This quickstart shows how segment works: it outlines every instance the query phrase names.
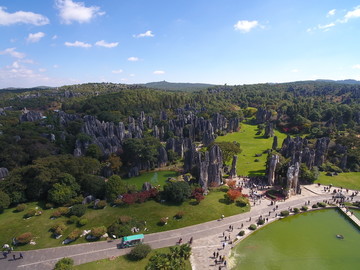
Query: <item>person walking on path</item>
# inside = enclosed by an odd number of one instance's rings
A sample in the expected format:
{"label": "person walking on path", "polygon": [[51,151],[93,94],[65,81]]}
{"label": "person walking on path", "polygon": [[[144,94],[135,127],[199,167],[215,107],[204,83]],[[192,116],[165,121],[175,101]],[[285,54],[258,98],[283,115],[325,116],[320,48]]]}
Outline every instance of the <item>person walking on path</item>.
{"label": "person walking on path", "polygon": [[20,255],[20,259],[23,259],[23,256],[21,252]]}
{"label": "person walking on path", "polygon": [[225,247],[225,243],[222,244],[223,250]]}
{"label": "person walking on path", "polygon": [[15,254],[13,254],[13,259],[15,262],[16,259]]}

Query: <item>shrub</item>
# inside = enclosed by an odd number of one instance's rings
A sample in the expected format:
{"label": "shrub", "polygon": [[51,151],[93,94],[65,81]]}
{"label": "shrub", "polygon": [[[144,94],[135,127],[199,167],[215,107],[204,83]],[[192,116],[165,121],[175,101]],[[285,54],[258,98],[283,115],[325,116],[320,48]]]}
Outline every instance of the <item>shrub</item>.
{"label": "shrub", "polygon": [[11,200],[8,194],[0,190],[0,213],[3,212],[4,209],[9,207],[10,203],[11,205]]}
{"label": "shrub", "polygon": [[257,222],[258,225],[263,225],[265,223],[265,219],[259,219]]}
{"label": "shrub", "polygon": [[249,227],[250,230],[256,230],[257,226],[256,224],[251,224]]}
{"label": "shrub", "polygon": [[62,259],[58,261],[55,265],[54,270],[69,270],[73,269],[73,265],[74,263],[73,259],[69,258],[62,258]]}
{"label": "shrub", "polygon": [[299,208],[294,208],[293,211],[295,213],[299,213],[300,209],[299,211]]}
{"label": "shrub", "polygon": [[114,200],[113,204],[117,206],[119,206],[123,203],[122,200],[123,199],[118,198]]}
{"label": "shrub", "polygon": [[73,241],[80,237],[81,233],[81,230],[77,229],[74,230],[69,234],[67,238]]}
{"label": "shrub", "polygon": [[184,214],[184,211],[180,211],[176,213],[175,218],[180,219],[184,216],[185,212]]}
{"label": "shrub", "polygon": [[130,251],[127,256],[130,260],[136,261],[140,260],[144,258],[151,252],[151,248],[149,245],[145,244],[140,244],[136,246]]}
{"label": "shrub", "polygon": [[131,217],[127,216],[120,216],[119,219],[119,223],[122,224],[128,224],[132,219]]}
{"label": "shrub", "polygon": [[317,204],[313,204],[312,207],[313,208],[318,208],[318,205]]}
{"label": "shrub", "polygon": [[105,208],[107,204],[105,200],[101,200],[96,204],[96,208],[98,209],[102,209]]}
{"label": "shrub", "polygon": [[303,211],[307,211],[308,209],[308,207],[306,206],[302,206],[301,209]]}
{"label": "shrub", "polygon": [[61,215],[65,215],[69,213],[69,208],[67,207],[59,207],[58,210],[61,214]]}
{"label": "shrub", "polygon": [[244,236],[245,235],[245,231],[243,230],[242,230],[237,234],[240,236]]}
{"label": "shrub", "polygon": [[73,224],[78,222],[79,218],[77,216],[73,215],[74,216],[70,216],[69,220],[66,222],[69,224]]}
{"label": "shrub", "polygon": [[61,223],[57,223],[51,227],[51,231],[56,235],[62,235],[64,231],[65,231],[67,227],[66,226],[62,221]]}
{"label": "shrub", "polygon": [[22,234],[17,237],[16,238],[16,242],[20,244],[26,244],[30,242],[33,236],[31,232],[27,232]]}
{"label": "shrub", "polygon": [[318,202],[317,205],[320,207],[326,207],[326,203],[322,202]]}
{"label": "shrub", "polygon": [[289,211],[285,210],[283,211],[281,211],[280,214],[281,216],[285,217],[289,215]]}
{"label": "shrub", "polygon": [[99,227],[95,227],[91,229],[91,235],[97,238],[99,238],[107,232],[107,230],[105,226],[101,226]]}
{"label": "shrub", "polygon": [[27,218],[35,216],[36,212],[36,210],[34,209],[32,209],[28,211],[24,216],[24,218]]}
{"label": "shrub", "polygon": [[21,212],[25,210],[26,208],[26,204],[18,204],[16,208],[17,213],[18,212]]}
{"label": "shrub", "polygon": [[80,217],[84,215],[86,211],[86,206],[81,204],[76,204],[78,205],[75,205],[71,208],[70,213],[72,215],[76,215],[74,216]]}
{"label": "shrub", "polygon": [[245,207],[247,204],[247,199],[243,197],[239,198],[236,200],[236,205],[240,207]]}
{"label": "shrub", "polygon": [[160,225],[166,225],[168,221],[168,218],[166,217],[162,217],[159,222]]}
{"label": "shrub", "polygon": [[78,220],[77,224],[79,225],[77,226],[84,226],[88,223],[88,219],[83,218],[83,219]]}
{"label": "shrub", "polygon": [[51,217],[56,218],[60,217],[61,216],[61,212],[59,211],[54,211],[51,215]]}
{"label": "shrub", "polygon": [[45,205],[45,209],[50,209],[54,207],[55,206],[51,203],[46,203]]}

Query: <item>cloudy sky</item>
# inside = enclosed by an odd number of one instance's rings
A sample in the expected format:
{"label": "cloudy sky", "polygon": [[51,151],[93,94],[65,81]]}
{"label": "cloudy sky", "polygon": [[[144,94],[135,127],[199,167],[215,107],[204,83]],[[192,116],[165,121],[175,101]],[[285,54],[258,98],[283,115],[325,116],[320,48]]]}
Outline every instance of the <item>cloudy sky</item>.
{"label": "cloudy sky", "polygon": [[0,87],[30,87],[42,85],[53,86],[91,82],[140,83],[164,80],[172,82],[199,82],[219,84],[240,84],[320,79],[360,79],[360,1],[316,0],[166,0],[33,0],[0,0]]}

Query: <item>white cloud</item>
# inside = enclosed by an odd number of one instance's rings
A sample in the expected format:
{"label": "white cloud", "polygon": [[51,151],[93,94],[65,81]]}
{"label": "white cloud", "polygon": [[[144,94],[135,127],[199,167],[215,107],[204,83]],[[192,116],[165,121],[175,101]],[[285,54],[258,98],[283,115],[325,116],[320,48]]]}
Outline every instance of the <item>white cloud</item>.
{"label": "white cloud", "polygon": [[149,37],[154,37],[154,35],[151,30],[149,30],[144,33],[142,33],[135,35],[132,36],[136,38]]}
{"label": "white cloud", "polygon": [[103,15],[106,13],[104,12],[100,12],[100,7],[94,6],[86,7],[83,2],[74,2],[71,0],[56,0],[56,7],[57,7],[59,11],[59,15],[63,23],[68,24],[70,24],[75,21],[75,22],[84,23],[90,22],[94,17]]}
{"label": "white cloud", "polygon": [[258,20],[257,22],[256,20],[254,21],[240,20],[234,25],[234,29],[241,32],[246,33],[250,31],[254,28],[258,26],[259,26]]}
{"label": "white cloud", "polygon": [[58,36],[57,35],[53,35],[52,40],[54,40],[58,38]]}
{"label": "white cloud", "polygon": [[335,15],[336,11],[336,9],[334,9],[330,10],[327,14],[327,17],[331,17],[331,16]]}
{"label": "white cloud", "polygon": [[23,53],[18,52],[17,53],[16,48],[10,48],[6,49],[4,51],[0,51],[0,55],[9,55],[15,58],[21,59],[25,57],[25,54]]}
{"label": "white cloud", "polygon": [[59,68],[59,65],[55,64],[54,63],[53,68],[57,69],[55,68]]}
{"label": "white cloud", "polygon": [[328,23],[330,24],[322,25],[318,25],[318,29],[322,29],[327,30],[330,28],[335,26],[335,23]]}
{"label": "white cloud", "polygon": [[133,62],[135,62],[139,60],[139,58],[137,57],[130,57],[126,60]]}
{"label": "white cloud", "polygon": [[358,18],[360,17],[360,6],[358,6],[354,8],[354,10],[347,12],[345,16],[344,17],[344,22],[347,22],[349,19]]}
{"label": "white cloud", "polygon": [[45,35],[45,33],[41,32],[37,32],[39,33],[33,33],[35,34],[30,33],[27,38],[27,40],[26,38],[27,42],[34,43],[39,42],[41,38],[43,38]]}
{"label": "white cloud", "polygon": [[6,8],[0,6],[0,25],[10,25],[20,23],[28,24],[32,24],[38,26],[49,24],[49,19],[41,14],[37,14],[32,12],[19,11],[12,13],[10,13],[6,12]]}
{"label": "white cloud", "polygon": [[135,77],[135,74],[129,74],[130,77]]}
{"label": "white cloud", "polygon": [[153,74],[160,75],[165,74],[165,71],[161,70],[157,70],[153,72]]}
{"label": "white cloud", "polygon": [[63,43],[66,45],[64,46],[71,47],[77,47],[88,48],[93,46],[90,44],[79,41],[76,41],[72,43],[71,42],[67,42]]}
{"label": "white cloud", "polygon": [[353,69],[360,69],[360,64],[355,64],[357,65],[352,66]]}
{"label": "white cloud", "polygon": [[123,72],[123,70],[121,69],[117,70],[113,70],[112,73],[117,74],[119,74]]}
{"label": "white cloud", "polygon": [[300,72],[299,71],[299,70],[295,68],[296,69],[292,69],[291,72],[296,73]]}
{"label": "white cloud", "polygon": [[103,40],[99,40],[101,41],[98,41],[94,44],[97,46],[99,46],[109,48],[117,47],[119,43],[118,42],[108,43]]}
{"label": "white cloud", "polygon": [[39,72],[46,72],[46,69],[44,68],[39,68]]}

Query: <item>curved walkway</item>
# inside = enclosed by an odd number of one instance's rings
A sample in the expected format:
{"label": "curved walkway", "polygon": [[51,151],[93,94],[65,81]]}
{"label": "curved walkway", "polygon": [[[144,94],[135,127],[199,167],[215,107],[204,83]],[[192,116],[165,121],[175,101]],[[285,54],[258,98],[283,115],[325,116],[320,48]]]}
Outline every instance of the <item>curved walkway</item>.
{"label": "curved walkway", "polygon": [[[145,242],[155,248],[174,246],[180,237],[186,242],[192,237],[194,238],[193,245],[193,255],[191,258],[192,267],[196,270],[205,269],[211,269],[213,265],[212,253],[216,250],[222,248],[222,233],[228,229],[230,224],[234,227],[234,231],[230,233],[233,240],[240,227],[243,222],[244,228],[248,226],[250,217],[253,221],[261,215],[269,218],[269,222],[275,219],[275,214],[290,207],[304,206],[304,202],[310,200],[311,204],[320,201],[331,198],[331,194],[322,194],[320,188],[318,193],[314,184],[312,185],[310,191],[305,191],[300,195],[294,196],[284,202],[278,203],[278,208],[275,213],[273,210],[274,206],[270,206],[268,200],[262,200],[261,204],[252,207],[250,212],[245,213],[225,218],[219,221],[212,221],[175,230],[145,235]],[[55,263],[60,259],[64,257],[70,257],[74,260],[75,264],[80,264],[110,257],[124,255],[129,252],[129,249],[117,249],[116,245],[120,241],[118,240],[107,242],[105,241],[67,246],[22,252],[24,258],[13,261],[10,253],[7,259],[0,260],[0,269],[4,270],[17,269],[23,270],[32,269],[52,269]],[[229,244],[224,250],[218,250],[223,255],[227,255],[230,250]],[[17,258],[20,252],[14,252]],[[269,217],[269,211],[271,212]]]}

